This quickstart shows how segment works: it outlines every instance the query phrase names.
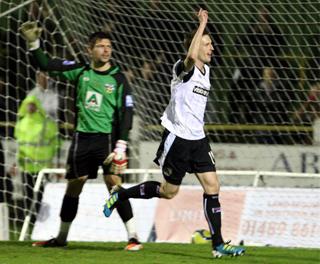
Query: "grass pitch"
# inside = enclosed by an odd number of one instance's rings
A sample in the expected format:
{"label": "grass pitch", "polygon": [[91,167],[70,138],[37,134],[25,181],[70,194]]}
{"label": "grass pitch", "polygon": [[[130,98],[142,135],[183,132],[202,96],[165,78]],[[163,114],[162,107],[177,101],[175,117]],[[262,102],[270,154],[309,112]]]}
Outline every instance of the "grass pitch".
{"label": "grass pitch", "polygon": [[237,258],[225,257],[221,259],[212,259],[209,245],[178,244],[160,243],[145,243],[143,250],[136,252],[127,252],[123,250],[125,243],[105,243],[83,242],[72,242],[65,248],[36,248],[31,246],[31,242],[21,242],[12,241],[8,242],[0,242],[0,264],[74,264],[97,264],[101,263],[110,264],[165,264],[188,263],[192,264],[213,263],[261,264],[320,264],[320,251],[315,249],[296,249],[265,247],[247,247],[246,255]]}

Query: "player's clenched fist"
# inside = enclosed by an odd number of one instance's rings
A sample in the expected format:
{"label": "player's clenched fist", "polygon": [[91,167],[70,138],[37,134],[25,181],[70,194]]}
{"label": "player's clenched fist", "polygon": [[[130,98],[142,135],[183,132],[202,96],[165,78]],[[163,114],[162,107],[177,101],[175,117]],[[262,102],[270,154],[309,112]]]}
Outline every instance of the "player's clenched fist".
{"label": "player's clenched fist", "polygon": [[208,11],[201,8],[198,13],[198,18],[200,23],[204,23],[206,24],[208,20]]}
{"label": "player's clenched fist", "polygon": [[42,31],[42,27],[38,27],[37,22],[33,22],[29,21],[24,23],[23,23],[20,28],[20,31],[21,33],[28,43],[30,49],[36,49],[39,44],[39,39]]}
{"label": "player's clenched fist", "polygon": [[110,171],[114,174],[119,175],[117,174],[121,174],[126,170],[127,166],[127,158],[126,156],[127,142],[123,140],[117,140],[115,148],[112,153],[108,155],[104,162],[105,165],[110,165]]}

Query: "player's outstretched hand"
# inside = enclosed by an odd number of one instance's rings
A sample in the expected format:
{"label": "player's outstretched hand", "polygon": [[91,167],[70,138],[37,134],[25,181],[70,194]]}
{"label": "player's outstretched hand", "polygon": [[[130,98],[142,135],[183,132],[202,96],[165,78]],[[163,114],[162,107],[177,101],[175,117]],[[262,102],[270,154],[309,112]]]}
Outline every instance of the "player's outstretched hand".
{"label": "player's outstretched hand", "polygon": [[19,29],[21,33],[28,43],[31,43],[36,41],[40,38],[42,30],[42,28],[37,26],[37,22],[29,21],[24,23],[23,23]]}

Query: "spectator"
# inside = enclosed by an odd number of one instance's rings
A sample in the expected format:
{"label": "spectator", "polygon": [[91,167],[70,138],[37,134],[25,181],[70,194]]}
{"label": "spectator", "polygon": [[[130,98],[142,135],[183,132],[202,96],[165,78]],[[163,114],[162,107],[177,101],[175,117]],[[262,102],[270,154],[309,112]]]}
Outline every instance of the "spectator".
{"label": "spectator", "polygon": [[[142,102],[137,101],[137,111],[143,118],[144,123],[150,125],[150,124],[155,125],[159,124],[159,117],[164,110],[165,106],[169,101],[169,94],[170,88],[168,84],[170,82],[166,80],[166,76],[161,70],[161,66],[163,57],[159,57],[157,58],[146,58],[141,66],[134,84],[135,89],[135,93],[138,94],[137,100],[141,100],[141,98],[146,98],[146,93],[149,99],[149,100],[140,101]],[[167,81],[164,83],[162,82]]]}
{"label": "spectator", "polygon": [[320,60],[319,39],[319,35],[312,35],[309,41],[309,44],[311,48],[311,58],[307,61],[305,66],[306,72],[306,79],[308,87],[310,87],[309,91],[307,92],[307,96],[301,100],[305,101],[298,107],[299,108],[295,111],[294,118],[296,122],[310,125],[315,121],[313,120],[320,118],[320,79],[319,81],[320,73]]}
{"label": "spectator", "polygon": [[37,197],[34,198],[33,188],[35,184],[37,176],[40,170],[50,167],[58,147],[58,130],[57,125],[51,118],[47,117],[45,112],[39,100],[34,96],[27,96],[23,101],[18,112],[18,120],[15,127],[14,134],[18,144],[18,161],[19,169],[22,175],[24,197],[24,208],[27,210],[32,210],[32,203],[35,203],[36,212],[38,212],[42,198],[43,189],[44,189],[42,184]]}
{"label": "spectator", "polygon": [[297,122],[305,124],[312,124],[315,120],[320,118],[320,82],[318,82],[311,86],[310,90],[307,96],[307,99],[300,107],[295,113],[294,117]]}
{"label": "spectator", "polygon": [[52,81],[45,72],[37,71],[36,76],[36,86],[27,94],[30,96],[35,96],[40,101],[42,106],[44,109],[46,114],[54,120],[57,120],[58,118],[59,96],[57,92],[54,88],[52,84]]}
{"label": "spectator", "polygon": [[263,75],[266,69],[270,68],[278,74],[276,67],[279,63],[278,57],[282,51],[282,47],[286,45],[286,42],[279,28],[273,22],[266,8],[261,8],[259,11],[259,18],[257,23],[252,23],[247,30],[245,35],[237,38],[236,43],[236,47],[244,57],[236,61],[238,68],[234,71],[233,78],[234,83],[233,83],[229,97],[231,112],[230,121],[240,123],[255,123],[254,114],[252,113],[257,111],[255,102],[256,100],[254,92],[259,86],[260,81],[263,79]]}
{"label": "spectator", "polygon": [[296,76],[289,70],[289,66],[286,60],[280,59],[275,63],[274,67],[265,67],[262,73],[262,77],[259,81],[258,85],[252,92],[254,100],[251,104],[252,118],[256,124],[287,124],[291,123],[290,115],[293,111],[291,103],[289,106],[287,102],[293,102],[296,97],[293,85],[293,81],[287,81],[296,79]]}
{"label": "spectator", "polygon": [[[274,68],[268,67],[264,68],[262,77],[257,86],[252,91],[252,97],[254,101],[250,103],[251,107],[252,119],[254,123],[261,124],[275,125],[279,124],[286,125],[292,123],[291,118],[293,111],[292,104],[288,104],[288,102],[293,102],[296,96],[293,88],[293,83],[288,81],[288,79],[292,79],[296,77],[291,76],[289,71],[285,70],[289,67],[286,60],[279,60],[279,65]],[[266,144],[289,144],[292,138],[280,131],[276,131],[256,131],[256,138],[257,142]]]}

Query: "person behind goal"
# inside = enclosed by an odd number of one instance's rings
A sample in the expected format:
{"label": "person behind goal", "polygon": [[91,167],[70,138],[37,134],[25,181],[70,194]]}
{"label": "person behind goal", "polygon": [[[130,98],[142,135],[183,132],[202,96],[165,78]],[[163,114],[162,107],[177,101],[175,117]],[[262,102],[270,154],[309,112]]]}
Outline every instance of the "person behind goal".
{"label": "person behind goal", "polygon": [[216,170],[214,156],[204,132],[204,114],[210,89],[209,70],[209,63],[214,50],[210,36],[205,30],[209,13],[201,8],[198,14],[199,26],[185,41],[185,45],[188,51],[184,60],[178,60],[173,67],[173,77],[171,83],[171,99],[161,119],[164,130],[161,142],[154,161],[161,167],[164,178],[162,183],[155,181],[147,181],[135,186],[112,193],[104,206],[104,213],[106,217],[110,216],[112,211],[130,198],[136,198],[147,199],[155,197],[169,199],[173,198],[179,192],[179,187],[186,172],[195,173],[204,190],[203,201],[204,213],[209,226],[212,237],[212,253],[214,257],[221,257],[226,255],[237,256],[243,255],[245,251],[243,247],[231,245],[223,240],[221,232],[221,209],[219,199],[219,182]]}
{"label": "person behind goal", "polygon": [[[67,238],[71,224],[76,216],[78,208],[79,196],[86,181],[97,177],[98,166],[102,165],[104,173],[104,179],[109,191],[115,186],[120,186],[122,182],[121,176],[127,166],[126,150],[129,131],[132,125],[133,109],[133,101],[130,88],[126,79],[119,67],[111,62],[112,50],[112,39],[106,32],[96,32],[90,35],[88,43],[88,51],[91,60],[89,65],[84,65],[71,61],[56,59],[49,59],[40,48],[40,37],[42,29],[34,22],[27,22],[21,25],[21,33],[27,41],[30,50],[41,69],[60,76],[74,83],[75,87],[76,120],[75,129],[68,155],[66,177],[68,181],[60,213],[61,220],[59,233],[55,238],[45,241],[34,242],[32,246],[47,247],[55,247],[66,246]],[[120,216],[126,227],[128,234],[128,244],[125,250],[139,250],[143,248],[137,237],[130,201],[126,201],[117,208]]]}

